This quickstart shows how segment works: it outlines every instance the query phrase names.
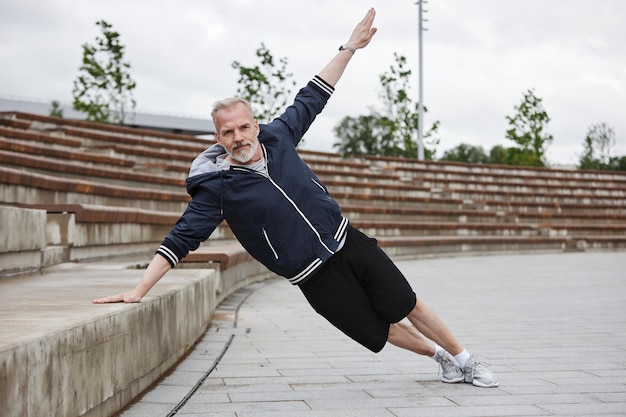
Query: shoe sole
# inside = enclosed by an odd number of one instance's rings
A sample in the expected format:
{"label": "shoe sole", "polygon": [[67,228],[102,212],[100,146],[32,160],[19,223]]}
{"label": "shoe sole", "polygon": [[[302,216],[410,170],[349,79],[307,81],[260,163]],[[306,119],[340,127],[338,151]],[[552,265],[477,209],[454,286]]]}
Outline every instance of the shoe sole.
{"label": "shoe sole", "polygon": [[441,381],[445,383],[457,383],[462,382],[464,381],[464,377],[462,376],[456,379],[443,379],[442,377]]}
{"label": "shoe sole", "polygon": [[497,387],[499,386],[499,382],[492,383],[488,384],[482,383],[478,381],[471,381],[472,385],[483,388],[492,388]]}

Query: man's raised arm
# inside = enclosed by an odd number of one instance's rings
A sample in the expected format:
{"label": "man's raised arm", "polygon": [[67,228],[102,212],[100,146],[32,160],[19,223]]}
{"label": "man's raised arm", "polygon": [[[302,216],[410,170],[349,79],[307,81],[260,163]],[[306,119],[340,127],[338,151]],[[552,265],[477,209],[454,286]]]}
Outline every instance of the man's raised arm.
{"label": "man's raised arm", "polygon": [[318,74],[319,77],[334,87],[342,75],[349,62],[356,50],[363,48],[368,45],[378,28],[372,27],[376,12],[372,7],[354,29],[347,43],[343,44],[340,50],[337,54]]}

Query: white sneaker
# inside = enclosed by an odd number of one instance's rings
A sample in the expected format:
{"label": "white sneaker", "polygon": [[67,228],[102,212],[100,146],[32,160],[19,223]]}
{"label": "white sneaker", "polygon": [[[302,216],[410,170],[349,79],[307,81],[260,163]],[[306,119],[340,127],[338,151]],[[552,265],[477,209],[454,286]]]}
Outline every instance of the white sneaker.
{"label": "white sneaker", "polygon": [[437,351],[435,358],[436,362],[440,364],[442,372],[442,376],[441,380],[445,383],[456,383],[464,381],[465,377],[463,370],[451,354],[444,350]]}
{"label": "white sneaker", "polygon": [[472,354],[466,363],[463,370],[465,377],[465,382],[471,383],[475,386],[489,388],[498,386],[499,382],[497,376],[490,371],[487,367],[487,364],[481,361]]}

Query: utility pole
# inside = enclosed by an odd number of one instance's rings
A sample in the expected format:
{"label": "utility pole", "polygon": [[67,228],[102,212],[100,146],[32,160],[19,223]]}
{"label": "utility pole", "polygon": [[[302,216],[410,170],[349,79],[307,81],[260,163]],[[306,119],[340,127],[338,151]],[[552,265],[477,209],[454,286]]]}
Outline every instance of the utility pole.
{"label": "utility pole", "polygon": [[427,29],[423,27],[423,22],[428,21],[423,18],[423,13],[427,12],[423,8],[423,4],[427,2],[424,0],[418,0],[416,4],[418,5],[418,85],[419,93],[418,102],[418,128],[417,130],[418,160],[424,160],[423,126],[423,115],[424,111],[423,100],[423,32]]}

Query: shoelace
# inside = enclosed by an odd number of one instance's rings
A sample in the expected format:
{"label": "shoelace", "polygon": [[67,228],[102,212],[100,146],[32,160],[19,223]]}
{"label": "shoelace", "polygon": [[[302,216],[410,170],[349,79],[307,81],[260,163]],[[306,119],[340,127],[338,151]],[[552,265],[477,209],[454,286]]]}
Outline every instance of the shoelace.
{"label": "shoelace", "polygon": [[444,369],[451,368],[458,368],[458,366],[449,356],[445,355],[444,354],[439,362],[440,366],[438,372],[438,376],[442,375],[444,373]]}
{"label": "shoelace", "polygon": [[490,364],[484,361],[480,360],[474,360],[474,361],[471,367],[471,372],[470,376],[472,381],[474,378],[474,373],[476,369],[480,367],[481,369],[486,370],[490,366],[492,366]]}

